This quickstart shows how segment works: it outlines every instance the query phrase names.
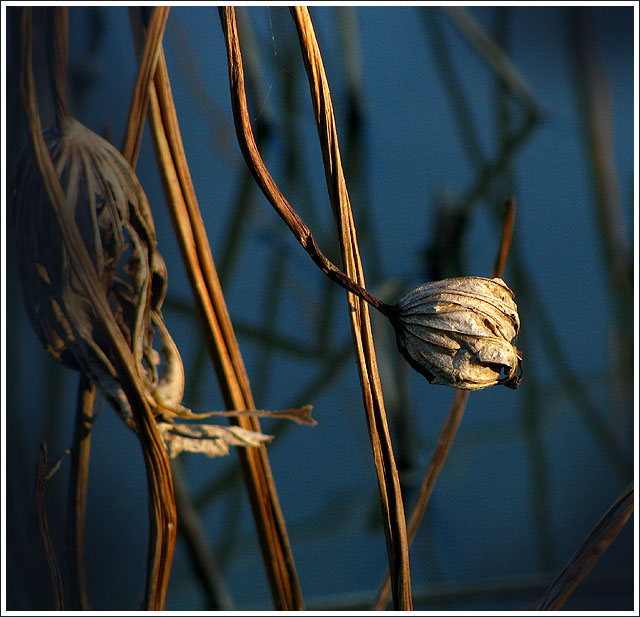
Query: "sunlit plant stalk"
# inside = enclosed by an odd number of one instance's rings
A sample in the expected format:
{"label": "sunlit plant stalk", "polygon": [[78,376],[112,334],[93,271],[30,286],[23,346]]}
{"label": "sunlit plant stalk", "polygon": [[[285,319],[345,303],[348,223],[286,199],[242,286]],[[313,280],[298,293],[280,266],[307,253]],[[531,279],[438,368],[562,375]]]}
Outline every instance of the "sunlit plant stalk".
{"label": "sunlit plant stalk", "polygon": [[[457,392],[453,401],[433,452],[419,490],[417,498],[412,506],[408,521],[407,530],[410,544],[414,540],[428,504],[437,479],[447,458],[461,422],[470,392],[466,390]],[[512,239],[515,220],[515,200],[512,198],[507,202],[503,224],[502,233],[495,259],[492,273],[492,277],[501,277],[504,271]],[[382,611],[387,604],[391,588],[388,571],[378,591],[374,605],[373,610]]]}
{"label": "sunlit plant stalk", "polygon": [[[202,322],[207,343],[227,409],[243,411],[255,408],[249,382],[224,299],[197,201],[183,147],[164,57],[161,51],[153,83],[149,88],[149,114],[152,135],[167,200],[179,244]],[[286,527],[265,447],[239,450],[244,476],[275,606],[280,610],[301,610],[304,605]],[[240,417],[230,418],[232,424],[259,432],[260,426],[256,417]],[[138,38],[139,28],[134,17],[134,36]]]}
{"label": "sunlit plant stalk", "polygon": [[[146,467],[149,493],[150,532],[147,577],[144,604],[147,608],[157,610],[164,607],[176,531],[176,516],[170,467],[167,452],[146,399],[132,352],[117,325],[91,258],[71,212],[67,205],[65,195],[43,136],[38,108],[32,64],[32,17],[30,8],[23,8],[21,14],[22,37],[20,83],[34,159],[43,183],[43,189],[59,226],[61,239],[68,255],[69,265],[94,313],[109,347],[114,365],[129,402],[135,421]],[[60,105],[59,117],[63,115],[65,109]]]}

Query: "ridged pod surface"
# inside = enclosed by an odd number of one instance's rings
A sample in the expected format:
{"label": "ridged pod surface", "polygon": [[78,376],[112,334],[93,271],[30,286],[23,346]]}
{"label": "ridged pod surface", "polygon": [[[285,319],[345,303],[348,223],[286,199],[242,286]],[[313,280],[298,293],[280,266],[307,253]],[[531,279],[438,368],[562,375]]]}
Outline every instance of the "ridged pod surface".
{"label": "ridged pod surface", "polygon": [[392,318],[399,350],[411,365],[432,383],[452,386],[460,389],[475,390],[498,384],[516,388],[521,378],[521,354],[512,343],[521,326],[513,293],[501,278],[461,277],[441,280],[421,285],[407,293],[394,305]]}

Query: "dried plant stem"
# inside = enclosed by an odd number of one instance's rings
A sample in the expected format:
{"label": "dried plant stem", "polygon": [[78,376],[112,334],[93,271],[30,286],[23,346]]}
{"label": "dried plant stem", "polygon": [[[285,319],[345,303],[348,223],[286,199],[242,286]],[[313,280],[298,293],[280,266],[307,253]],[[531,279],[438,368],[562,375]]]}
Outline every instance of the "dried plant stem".
{"label": "dried plant stem", "polygon": [[86,611],[90,610],[89,592],[85,558],[86,535],[85,529],[91,438],[91,431],[93,423],[93,412],[96,393],[96,386],[82,374],[79,381],[76,414],[71,459],[68,516],[68,543],[71,551],[70,568],[71,599],[77,609]]}
{"label": "dried plant stem", "polygon": [[59,128],[67,118],[67,98],[66,94],[67,86],[68,46],[69,12],[69,6],[57,6],[50,9],[51,25],[49,29],[49,59],[50,75],[56,120]]}
{"label": "dried plant stem", "polygon": [[31,8],[22,8],[22,37],[20,85],[35,161],[40,173],[45,191],[57,218],[63,243],[69,258],[69,264],[94,311],[98,328],[108,341],[116,370],[132,409],[146,466],[149,494],[150,536],[144,606],[152,610],[161,610],[164,606],[176,535],[176,514],[171,473],[167,450],[157,429],[154,416],[147,403],[137,372],[134,358],[115,320],[89,254],[66,202],[64,193],[43,137],[38,108],[32,62],[32,23]]}
{"label": "dried plant stem", "polygon": [[492,272],[492,277],[502,277],[506,266],[506,262],[511,244],[515,220],[516,206],[515,198],[511,197],[505,205],[505,210],[503,222],[502,233]]}
{"label": "dried plant stem", "polygon": [[[337,164],[326,171],[333,205],[338,212],[343,207],[342,216],[337,216],[342,233],[343,257],[347,266],[347,274],[342,272],[321,253],[310,231],[284,197],[266,168],[257,147],[249,119],[245,93],[243,68],[234,10],[231,6],[219,9],[228,54],[230,87],[235,124],[240,146],[248,166],[262,191],[321,270],[336,282],[386,313],[391,309],[366,291],[346,189],[337,152]],[[367,304],[359,302],[352,304],[352,324],[364,398],[381,493],[389,558],[395,576],[397,608],[411,609],[410,578],[403,507],[398,476],[392,451],[373,346]],[[293,13],[302,30],[300,35],[303,52],[308,43],[320,68],[322,64],[308,13]],[[321,134],[321,142],[328,157],[335,156],[337,151],[337,139],[332,111],[326,117],[316,118],[332,136],[336,151],[329,154],[328,147]],[[341,190],[331,191],[333,180],[339,184]],[[323,101],[329,111],[331,103],[328,95]],[[322,69],[321,77],[326,87],[326,78]]]}
{"label": "dried plant stem", "polygon": [[[153,85],[149,89],[149,113],[152,135],[167,200],[185,264],[225,402],[229,410],[244,410],[255,408],[246,372],[227,310],[199,209],[182,144],[165,61],[161,51]],[[280,506],[266,451],[264,446],[257,448],[242,448],[238,450],[275,605],[278,610],[302,610],[304,606],[283,515]],[[230,423],[255,431],[261,431],[258,419],[250,417],[230,418]]]}
{"label": "dried plant stem", "polygon": [[345,289],[357,295],[386,315],[390,315],[394,312],[391,307],[374,296],[362,285],[342,271],[322,253],[311,232],[281,192],[266,167],[258,149],[250,122],[246,100],[243,65],[233,7],[219,8],[229,60],[229,74],[235,125],[241,151],[256,182],[276,211],[285,222],[301,245],[324,274]]}
{"label": "dried plant stem", "polygon": [[154,9],[147,31],[143,53],[139,61],[139,67],[133,93],[131,99],[126,129],[121,152],[135,170],[140,147],[148,103],[148,89],[154,77],[158,59],[162,49],[162,41],[170,6],[159,6]]}
{"label": "dried plant stem", "polygon": [[614,502],[589,534],[585,540],[547,590],[537,606],[535,611],[559,610],[570,595],[592,568],[626,524],[634,509],[634,487],[632,482]]}
{"label": "dried plant stem", "polygon": [[207,609],[212,610],[233,610],[234,606],[231,596],[223,581],[223,577],[198,512],[189,495],[188,487],[181,471],[179,458],[172,460],[176,501],[178,512],[179,530],[188,547],[192,561],[205,590],[207,595],[208,604]]}
{"label": "dried plant stem", "polygon": [[[87,575],[85,563],[85,529],[89,463],[90,455],[90,433],[95,397],[95,387],[85,376],[80,375],[70,470],[67,523],[70,575],[70,596],[75,608],[83,610],[90,610]],[[67,77],[68,55],[69,7],[53,7],[49,10],[50,18],[48,59],[49,57],[50,81],[57,125],[60,130],[68,117],[67,106]]]}
{"label": "dried plant stem", "polygon": [[[457,392],[442,429],[425,474],[416,500],[411,509],[407,527],[408,541],[412,543],[418,530],[437,479],[447,457],[464,413],[469,394],[468,390]],[[386,607],[391,589],[391,584],[388,570],[378,591],[373,610],[382,611]]]}
{"label": "dried plant stem", "polygon": [[36,483],[34,495],[39,528],[44,547],[53,587],[56,610],[64,610],[64,593],[61,573],[56,559],[49,531],[45,502],[45,491],[47,479],[47,443],[43,441],[40,446],[37,462],[36,473]]}
{"label": "dried plant stem", "polygon": [[[366,416],[378,479],[395,610],[412,610],[412,605],[408,544],[402,494],[390,436],[372,336],[368,304],[348,294],[349,312]],[[315,120],[321,147],[329,196],[338,228],[341,251],[347,276],[365,289],[364,273],[359,253],[356,230],[341,162],[337,131],[328,82],[309,12],[306,7],[297,6],[289,8],[297,29],[305,68],[308,76]]]}
{"label": "dried plant stem", "polygon": [[[409,543],[413,542],[437,479],[447,457],[464,413],[469,394],[469,390],[457,392],[446,419],[435,447],[415,502],[412,507],[407,529]],[[492,277],[502,277],[511,243],[515,219],[515,200],[512,196],[506,203],[502,232],[492,272]],[[383,610],[387,604],[390,591],[390,580],[387,572],[379,589],[374,606],[374,610]]]}

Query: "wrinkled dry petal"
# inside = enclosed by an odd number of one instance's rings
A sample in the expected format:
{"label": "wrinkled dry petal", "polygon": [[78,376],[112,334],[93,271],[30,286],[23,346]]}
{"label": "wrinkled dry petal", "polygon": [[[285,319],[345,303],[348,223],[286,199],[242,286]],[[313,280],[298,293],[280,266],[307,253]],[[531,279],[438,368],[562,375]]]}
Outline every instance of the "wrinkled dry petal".
{"label": "wrinkled dry petal", "polygon": [[521,378],[521,354],[512,343],[521,328],[513,293],[500,278],[461,277],[424,284],[409,292],[395,304],[392,322],[395,328],[398,348],[411,365],[432,383],[473,390],[501,384],[516,388]]}

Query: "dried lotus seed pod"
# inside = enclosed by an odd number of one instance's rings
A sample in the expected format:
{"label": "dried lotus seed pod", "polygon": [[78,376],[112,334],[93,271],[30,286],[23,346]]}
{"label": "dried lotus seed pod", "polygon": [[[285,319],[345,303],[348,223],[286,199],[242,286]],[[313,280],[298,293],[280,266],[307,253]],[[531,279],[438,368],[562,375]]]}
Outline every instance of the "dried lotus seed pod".
{"label": "dried lotus seed pod", "polygon": [[425,376],[430,383],[448,385],[461,389],[474,390],[500,384],[516,389],[521,378],[521,354],[511,342],[519,332],[520,322],[513,293],[501,278],[463,277],[442,280],[421,285],[403,296],[392,308],[389,315],[395,329],[398,348],[413,368]]}

